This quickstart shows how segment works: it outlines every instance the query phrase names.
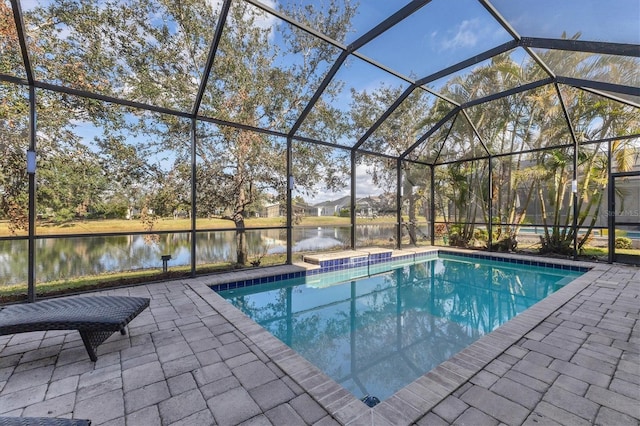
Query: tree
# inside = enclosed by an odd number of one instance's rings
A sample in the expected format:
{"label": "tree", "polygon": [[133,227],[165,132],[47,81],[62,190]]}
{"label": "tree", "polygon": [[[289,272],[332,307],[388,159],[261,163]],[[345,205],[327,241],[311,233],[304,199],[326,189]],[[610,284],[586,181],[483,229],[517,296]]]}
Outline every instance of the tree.
{"label": "tree", "polygon": [[[525,220],[528,206],[533,194],[532,169],[526,165],[529,157],[521,152],[536,146],[535,130],[538,112],[527,92],[499,98],[464,110],[467,116],[459,115],[449,137],[445,142],[444,154],[450,149],[449,160],[508,153],[514,153],[511,157],[492,158],[492,188],[488,187],[488,163],[484,162],[473,167],[467,166],[468,171],[474,170],[464,182],[473,195],[472,199],[452,199],[452,205],[468,206],[462,211],[467,213],[459,219],[468,225],[483,216],[485,224],[489,222],[489,202],[494,223],[492,239],[510,240],[518,234],[521,223]],[[516,63],[507,52],[494,57],[485,64],[480,64],[465,74],[455,76],[442,87],[441,92],[447,97],[462,104],[518,86],[542,77],[533,75],[539,68],[534,62]],[[460,244],[467,244],[475,235],[474,227],[465,225],[457,238]],[[452,174],[449,178],[452,182],[459,181],[459,176]],[[466,117],[474,124],[475,132],[466,123]],[[483,147],[475,135],[476,130],[482,141]],[[461,196],[467,191],[458,191]],[[490,200],[489,189],[492,196]]]}
{"label": "tree", "polygon": [[[577,216],[576,220],[577,228],[573,229],[573,199],[566,201],[571,195],[570,190],[573,174],[573,151],[569,149],[551,151],[553,155],[541,160],[541,165],[549,172],[538,180],[539,196],[542,205],[546,208],[544,200],[549,197],[552,201],[550,215],[554,222],[548,224],[545,219],[545,233],[541,238],[541,251],[568,254],[573,253],[573,244],[577,232],[577,243],[576,250],[580,251],[591,238],[591,234],[600,216],[603,202],[606,198],[606,189],[609,183],[607,162],[611,160],[612,166],[621,171],[630,171],[638,160],[638,152],[634,149],[632,140],[621,139],[611,142],[610,160],[606,143],[599,142],[578,147],[577,191],[576,204]],[[613,101],[579,92],[570,92],[570,96],[565,97],[571,111],[576,133],[587,139],[601,140],[611,134],[617,135],[632,134],[640,131],[640,122],[632,108]],[[593,117],[597,117],[598,125],[594,125]]]}
{"label": "tree", "polygon": [[[65,86],[191,113],[219,18],[220,6],[199,0],[172,1],[148,0],[89,2],[78,0],[56,0],[25,12],[25,27],[32,41],[29,47],[37,78]],[[190,201],[190,192],[183,191],[190,177],[184,165],[190,163],[190,122],[175,115],[144,112],[111,105],[104,102],[38,90],[38,133],[45,135],[40,143],[47,156],[41,157],[43,170],[39,203],[60,212],[64,204],[72,211],[88,211],[89,205],[127,198],[140,208],[155,206],[154,211],[164,214]],[[198,113],[220,120],[288,132],[336,57],[337,48],[244,2],[233,2]],[[284,140],[262,133],[232,126],[200,124],[196,132],[198,211],[200,215],[225,210],[225,217],[235,222],[238,238],[238,263],[245,264],[248,257],[243,223],[255,202],[269,194],[285,201],[287,179]],[[348,0],[335,0],[319,6],[288,7],[285,12],[301,23],[321,29],[339,42],[344,40],[355,10]],[[321,150],[313,151],[295,183],[303,189],[326,179],[328,185],[335,185],[333,158]],[[320,131],[326,134],[344,123],[338,111],[330,106],[331,97],[318,103],[302,125],[308,134]],[[97,180],[108,179],[109,187],[94,188],[77,195],[72,182],[56,178],[73,173],[73,164],[90,164]],[[77,131],[78,122],[91,124],[99,134],[89,141]],[[85,157],[79,163],[71,161],[68,152],[82,152]],[[332,82],[326,92],[333,95],[340,82]],[[60,194],[75,194],[78,200],[55,198]],[[180,189],[180,196],[171,197],[172,187]],[[18,47],[13,34],[13,49]],[[66,167],[65,173],[55,173]]]}
{"label": "tree", "polygon": [[[446,102],[430,99],[422,89],[416,89],[405,100],[375,132],[366,141],[367,149],[374,152],[387,152],[393,155],[401,155],[422,136],[424,129],[438,121],[446,112]],[[408,223],[407,225],[410,244],[417,244],[417,220],[419,208],[426,198],[426,190],[430,175],[425,172],[425,167],[410,160],[423,160],[431,155],[435,148],[428,144],[423,144],[412,152],[407,161],[402,161],[400,166],[402,171],[403,200],[407,202]],[[402,93],[402,87],[390,87],[384,85],[370,92],[365,91],[358,93],[352,91],[351,119],[353,123],[353,135],[361,135],[367,131],[384,112]],[[374,184],[382,186],[387,193],[396,193],[397,163],[384,157],[370,156],[358,156],[359,161],[370,166]],[[428,106],[432,107],[432,115],[428,114]]]}
{"label": "tree", "polygon": [[[607,181],[605,144],[585,145],[581,142],[638,133],[637,109],[581,90],[547,85],[533,90],[501,98],[465,110],[478,131],[490,154],[513,153],[507,157],[493,158],[492,216],[497,222],[494,227],[494,239],[509,240],[516,237],[534,202],[538,203],[543,212],[541,220],[545,228],[542,244],[542,251],[571,252],[574,237],[572,203],[569,192],[573,173],[573,141],[569,126],[573,126],[574,133],[581,143],[578,151],[579,196],[577,201],[578,227],[582,229],[578,243],[578,250],[587,242],[599,216]],[[481,96],[547,77],[545,72],[532,60],[517,65],[506,54],[494,57],[490,63],[476,67],[467,74],[453,78],[441,89],[447,97],[463,104]],[[633,63],[624,57],[603,59],[592,54],[547,51],[540,58],[558,72],[597,79],[614,79],[616,83],[633,86]],[[440,174],[442,189],[435,192],[440,197],[450,191],[451,206],[476,208],[468,197],[471,182],[458,172],[460,167],[447,166],[451,176]],[[473,132],[458,132],[454,127],[445,143],[444,153],[451,149],[450,158],[456,160],[475,155],[477,145],[464,145],[464,140],[473,141]],[[623,170],[628,170],[633,163],[629,142],[615,141],[611,160]],[[488,223],[488,193],[479,197],[485,218]],[[476,189],[481,194],[487,185],[481,178]],[[565,103],[571,125],[566,120],[561,102]],[[463,219],[464,223],[474,222],[474,214]],[[526,150],[535,150],[529,153],[521,153]]]}
{"label": "tree", "polygon": [[[212,74],[219,77],[209,84],[202,113],[209,114],[213,111],[218,118],[251,126],[277,129],[286,128],[313,94],[300,88],[316,87],[324,76],[319,71],[319,66],[332,60],[332,50],[329,46],[299,29],[281,24],[282,45],[271,42],[273,28],[259,26],[256,21],[267,18],[264,13],[245,3],[237,3],[231,8]],[[247,252],[244,221],[250,205],[265,191],[271,191],[284,203],[286,194],[286,146],[283,140],[260,133],[226,126],[204,126],[199,127],[197,151],[199,160],[199,173],[208,178],[198,181],[198,194],[203,194],[209,209],[216,205],[228,211],[223,217],[234,221],[237,232],[237,263],[246,264]],[[325,29],[340,39],[344,38],[353,11],[346,1],[344,14],[322,15],[319,10],[311,6],[289,12],[304,23],[321,20]],[[334,169],[330,159],[320,150],[305,158],[305,173],[296,173],[296,185],[301,187],[310,186],[323,179],[321,169]],[[280,65],[282,56],[304,52],[301,63]],[[312,129],[322,121],[312,113],[305,125],[307,129]],[[338,126],[340,119],[336,111],[331,110]]]}
{"label": "tree", "polygon": [[[29,120],[27,92],[17,85],[0,83],[0,218],[9,220],[9,230],[13,233],[28,228],[28,184],[25,167],[26,161],[26,150],[28,146],[28,138]],[[0,63],[0,74],[24,76],[24,69],[20,57],[20,52],[11,9],[6,2],[0,2]]]}
{"label": "tree", "polygon": [[26,151],[28,147],[28,102],[23,91],[17,86],[0,84],[0,218],[9,220],[9,231],[14,233],[20,230],[26,230],[28,225],[28,183],[25,166],[26,162]]}

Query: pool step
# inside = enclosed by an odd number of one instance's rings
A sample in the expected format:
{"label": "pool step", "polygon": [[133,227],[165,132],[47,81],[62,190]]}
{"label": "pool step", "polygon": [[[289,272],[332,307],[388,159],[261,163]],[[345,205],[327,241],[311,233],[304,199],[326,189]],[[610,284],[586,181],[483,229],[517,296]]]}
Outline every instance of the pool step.
{"label": "pool step", "polygon": [[320,273],[336,271],[390,262],[403,260],[414,261],[418,258],[430,254],[437,255],[437,249],[432,247],[417,248],[398,250],[373,247],[371,248],[363,248],[356,250],[349,250],[345,251],[313,254],[303,256],[303,262],[316,267],[309,268],[308,273]]}

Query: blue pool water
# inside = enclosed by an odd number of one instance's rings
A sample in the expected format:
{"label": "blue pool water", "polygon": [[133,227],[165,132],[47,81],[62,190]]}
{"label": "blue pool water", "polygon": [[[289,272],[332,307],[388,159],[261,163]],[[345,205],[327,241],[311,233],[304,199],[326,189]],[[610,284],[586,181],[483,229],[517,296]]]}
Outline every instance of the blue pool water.
{"label": "blue pool water", "polygon": [[370,395],[383,400],[469,345],[583,273],[559,269],[511,264],[499,261],[466,258],[442,254],[436,259],[415,264],[407,264],[373,276],[332,282],[325,277],[306,277],[218,292],[226,299],[359,398]]}

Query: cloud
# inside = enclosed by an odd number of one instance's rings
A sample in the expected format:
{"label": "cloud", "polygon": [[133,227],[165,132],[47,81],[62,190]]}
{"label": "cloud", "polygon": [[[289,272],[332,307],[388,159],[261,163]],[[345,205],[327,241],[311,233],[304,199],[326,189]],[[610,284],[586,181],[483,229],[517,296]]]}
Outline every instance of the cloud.
{"label": "cloud", "polygon": [[380,195],[384,192],[383,189],[375,185],[372,178],[372,172],[371,167],[361,164],[356,167],[356,197],[359,198],[376,195]]}
{"label": "cloud", "polygon": [[[383,189],[374,184],[371,176],[370,169],[367,165],[361,164],[356,166],[356,197],[361,198],[371,196],[379,195],[383,193]],[[351,187],[348,181],[344,182],[344,187],[338,191],[332,192],[327,192],[319,183],[314,189],[315,195],[305,200],[310,204],[316,204],[322,202],[335,200],[350,195],[350,189]]]}
{"label": "cloud", "polygon": [[[473,19],[471,20],[464,20],[456,27],[455,34],[452,32],[448,32],[448,38],[445,38],[440,41],[440,50],[443,51],[453,49],[472,47],[476,45],[482,32],[482,28],[478,19]],[[437,33],[431,35],[437,37]]]}

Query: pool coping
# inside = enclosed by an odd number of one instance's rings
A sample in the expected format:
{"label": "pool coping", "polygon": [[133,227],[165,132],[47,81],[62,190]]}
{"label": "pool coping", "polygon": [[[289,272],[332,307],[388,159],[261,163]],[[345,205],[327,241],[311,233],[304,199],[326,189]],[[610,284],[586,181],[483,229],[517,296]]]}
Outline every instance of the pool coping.
{"label": "pool coping", "polygon": [[[408,424],[415,422],[522,338],[539,324],[607,271],[610,265],[559,259],[544,259],[534,258],[533,262],[552,264],[568,269],[583,268],[589,270],[568,284],[488,334],[483,336],[450,358],[404,387],[374,407],[370,408],[339,384],[232,305],[210,288],[211,279],[201,278],[190,284],[193,290],[209,303],[226,319],[234,325],[302,388],[338,421],[343,424],[369,424],[374,425],[397,424],[400,419]],[[511,262],[532,262],[532,257],[523,255],[502,253],[483,254],[472,250],[449,248],[443,249],[433,248],[432,250],[472,256],[476,255],[507,259]],[[281,270],[299,271],[301,267],[290,265]]]}
{"label": "pool coping", "polygon": [[[561,264],[528,257],[507,257],[489,253],[448,248],[419,247],[412,249],[398,250],[371,248],[330,253],[316,256],[309,256],[314,258],[314,263],[299,262],[286,266],[256,269],[250,269],[235,273],[236,280],[229,280],[229,275],[220,275],[213,279],[207,284],[210,288],[217,292],[283,281],[291,279],[306,278],[311,279],[324,276],[330,276],[334,279],[339,281],[356,279],[382,273],[400,266],[433,259],[443,254],[479,260],[500,260],[520,266],[545,267],[581,272],[586,272],[589,268],[580,266],[575,262]],[[267,274],[266,270],[273,271]]]}

